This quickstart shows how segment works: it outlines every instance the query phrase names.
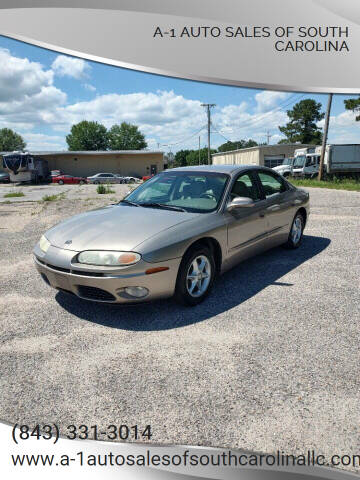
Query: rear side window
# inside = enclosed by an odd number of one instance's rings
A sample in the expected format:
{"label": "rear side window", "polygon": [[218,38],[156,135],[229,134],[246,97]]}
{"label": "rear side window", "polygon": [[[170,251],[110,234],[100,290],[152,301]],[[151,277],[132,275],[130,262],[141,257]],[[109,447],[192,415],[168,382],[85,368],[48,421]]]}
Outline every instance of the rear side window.
{"label": "rear side window", "polygon": [[255,201],[260,200],[260,196],[256,185],[252,178],[249,174],[241,174],[236,180],[232,188],[230,195],[231,200],[237,197],[245,197],[250,198]]}
{"label": "rear side window", "polygon": [[285,184],[280,177],[275,176],[270,173],[266,172],[259,172],[259,178],[263,188],[264,193],[266,198],[269,198],[275,195],[283,192],[287,189]]}

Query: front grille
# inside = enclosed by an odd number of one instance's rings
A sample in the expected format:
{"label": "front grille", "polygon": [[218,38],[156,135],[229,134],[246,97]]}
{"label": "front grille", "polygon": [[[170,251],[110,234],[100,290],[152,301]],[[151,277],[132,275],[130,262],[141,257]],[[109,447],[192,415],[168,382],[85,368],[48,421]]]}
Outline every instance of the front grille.
{"label": "front grille", "polygon": [[91,300],[106,301],[111,302],[116,300],[114,296],[110,293],[104,290],[94,287],[87,286],[81,285],[77,285],[78,292],[81,297]]}

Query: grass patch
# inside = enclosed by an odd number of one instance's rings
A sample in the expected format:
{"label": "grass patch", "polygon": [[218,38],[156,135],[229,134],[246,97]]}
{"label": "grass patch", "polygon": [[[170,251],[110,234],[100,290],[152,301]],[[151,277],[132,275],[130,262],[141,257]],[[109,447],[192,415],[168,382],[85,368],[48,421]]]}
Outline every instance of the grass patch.
{"label": "grass patch", "polygon": [[102,184],[98,185],[96,190],[98,194],[108,194],[115,193],[115,190],[112,190],[110,186],[108,185],[107,185]]}
{"label": "grass patch", "polygon": [[356,191],[360,191],[360,180],[352,178],[335,178],[322,181],[315,179],[301,179],[290,177],[287,178],[293,185],[301,187],[309,187],[324,188],[340,190]]}
{"label": "grass patch", "polygon": [[58,195],[46,195],[42,197],[42,201],[45,202],[49,202],[56,201],[58,199]]}
{"label": "grass patch", "polygon": [[65,199],[65,193],[59,193],[61,194],[48,195],[44,195],[42,198],[42,202],[51,202],[63,199],[64,197]]}
{"label": "grass patch", "polygon": [[21,197],[25,196],[23,192],[11,192],[6,194],[5,193],[4,198]]}

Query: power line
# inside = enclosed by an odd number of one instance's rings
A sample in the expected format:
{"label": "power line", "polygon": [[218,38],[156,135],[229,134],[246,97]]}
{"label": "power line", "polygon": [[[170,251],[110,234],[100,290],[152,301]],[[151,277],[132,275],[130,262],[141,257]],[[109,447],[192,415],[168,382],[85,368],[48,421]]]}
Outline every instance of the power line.
{"label": "power line", "polygon": [[173,143],[165,144],[160,144],[163,146],[167,146],[169,147],[177,145],[181,143],[183,143],[189,140],[194,137],[194,136],[199,134],[202,130],[206,128],[206,125],[203,125],[200,129],[195,132],[188,137],[184,138],[181,140]]}
{"label": "power line", "polygon": [[[278,107],[273,110],[266,112],[259,117],[255,117],[252,121],[246,123],[244,122],[237,127],[237,129],[242,127],[245,126],[252,127],[259,123],[266,117],[271,114],[273,114],[279,111],[283,108],[285,108],[291,104],[295,103],[295,101],[298,101],[306,95],[307,94],[302,94],[297,98],[293,100],[289,101],[289,99],[288,98],[284,104],[280,104]],[[291,98],[299,94],[294,94]],[[234,133],[234,129],[230,129],[233,131]]]}

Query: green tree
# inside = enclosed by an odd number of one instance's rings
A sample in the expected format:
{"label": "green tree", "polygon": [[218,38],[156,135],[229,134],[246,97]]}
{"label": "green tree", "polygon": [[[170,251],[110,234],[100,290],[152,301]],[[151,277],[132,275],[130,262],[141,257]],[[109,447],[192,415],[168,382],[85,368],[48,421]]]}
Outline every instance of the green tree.
{"label": "green tree", "polygon": [[12,130],[7,128],[2,128],[4,129],[0,129],[0,151],[7,152],[18,150],[24,150],[26,146],[25,142],[21,136]]}
{"label": "green tree", "polygon": [[147,147],[147,143],[144,136],[136,125],[132,125],[126,122],[122,122],[119,126],[118,124],[112,126],[108,133],[109,145],[109,150],[139,150],[143,149]]}
{"label": "green tree", "polygon": [[259,144],[255,141],[251,139],[247,140],[229,141],[228,141],[218,147],[218,151],[221,152],[225,152],[244,148],[248,148],[253,147],[258,145]]}
{"label": "green tree", "polygon": [[[186,165],[194,165],[203,164],[207,164],[208,160],[208,151],[207,147],[203,147],[205,148],[200,149],[200,163],[199,160],[199,150],[192,150],[186,157]],[[218,152],[216,151],[218,150],[212,149],[211,150],[211,154]]]}
{"label": "green tree", "polygon": [[70,151],[82,150],[86,151],[93,150],[107,150],[108,146],[108,135],[106,127],[98,122],[85,120],[76,124],[71,127],[71,133],[66,136],[66,140]]}
{"label": "green tree", "polygon": [[195,150],[185,149],[184,149],[176,152],[174,162],[174,166],[179,167],[188,165],[187,164],[186,159],[189,154]]}
{"label": "green tree", "polygon": [[318,128],[316,123],[324,118],[325,114],[321,110],[321,104],[312,99],[306,99],[295,104],[292,110],[287,111],[287,114],[290,120],[285,126],[279,126],[279,130],[286,136],[285,143],[292,143],[317,144],[321,143],[322,137],[322,131]]}
{"label": "green tree", "polygon": [[[359,113],[360,111],[360,97],[356,99],[350,99],[344,100],[344,102],[346,110],[351,110],[354,112]],[[356,121],[360,121],[360,115],[357,115],[356,117]]]}

